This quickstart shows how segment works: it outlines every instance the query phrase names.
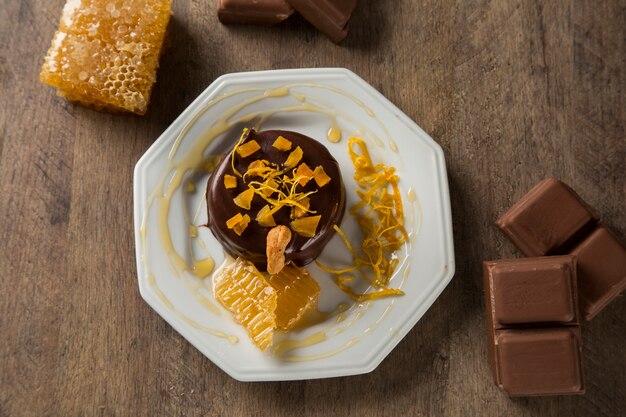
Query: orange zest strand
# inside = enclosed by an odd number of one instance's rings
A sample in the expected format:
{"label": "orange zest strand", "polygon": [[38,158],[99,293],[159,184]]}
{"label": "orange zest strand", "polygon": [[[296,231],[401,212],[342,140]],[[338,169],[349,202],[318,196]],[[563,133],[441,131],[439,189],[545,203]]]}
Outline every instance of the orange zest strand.
{"label": "orange zest strand", "polygon": [[[364,301],[405,294],[402,290],[389,287],[391,278],[399,262],[394,254],[409,239],[404,224],[404,214],[398,180],[394,167],[389,167],[383,164],[373,164],[365,142],[361,138],[351,137],[348,142],[348,152],[355,169],[354,178],[358,186],[357,194],[360,199],[349,211],[356,221],[365,238],[356,251],[343,231],[336,224],[334,228],[343,241],[353,258],[353,265],[338,269],[333,269],[316,262],[321,269],[332,274],[337,285],[342,291],[358,301]],[[363,293],[357,292],[353,285],[359,281],[369,283],[371,289]]]}
{"label": "orange zest strand", "polygon": [[242,177],[242,174],[238,172],[235,166],[234,160],[235,156],[237,150],[241,144],[245,139],[247,137],[248,129],[244,128],[241,136],[237,143],[235,145],[231,154],[231,167],[233,171],[237,176]]}

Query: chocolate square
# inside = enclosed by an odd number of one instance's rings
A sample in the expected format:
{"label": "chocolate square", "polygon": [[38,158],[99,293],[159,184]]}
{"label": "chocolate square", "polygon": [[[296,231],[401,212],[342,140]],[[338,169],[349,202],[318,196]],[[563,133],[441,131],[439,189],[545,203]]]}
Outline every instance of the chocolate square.
{"label": "chocolate square", "polygon": [[353,11],[356,6],[357,0],[288,0],[291,5],[295,9],[309,22],[334,42],[337,43],[341,42],[348,34],[348,23]]}
{"label": "chocolate square", "polygon": [[227,24],[272,24],[279,23],[287,19],[295,10],[288,4],[286,0],[217,0],[217,12],[220,22]]}
{"label": "chocolate square", "polygon": [[531,329],[497,330],[495,336],[495,344],[497,368],[497,383],[511,396],[525,396],[571,394],[584,394],[583,373],[581,359],[581,340],[579,327],[574,326],[557,328]]}
{"label": "chocolate square", "polygon": [[585,318],[590,320],[618,295],[626,289],[626,248],[623,242],[619,241],[606,227],[601,226],[579,244],[571,253],[577,257],[578,271],[578,280],[581,304]]}
{"label": "chocolate square", "polygon": [[526,256],[537,256],[559,254],[565,254],[574,243],[592,230],[597,223],[597,219],[588,205],[568,186],[553,178],[547,178],[535,186],[512,207],[497,220],[496,224]]}
{"label": "chocolate square", "polygon": [[540,323],[548,323],[554,325],[578,324],[576,277],[576,268],[575,259],[570,256],[513,259],[484,262],[486,302],[493,325],[496,329],[513,326],[528,325],[536,325]]}

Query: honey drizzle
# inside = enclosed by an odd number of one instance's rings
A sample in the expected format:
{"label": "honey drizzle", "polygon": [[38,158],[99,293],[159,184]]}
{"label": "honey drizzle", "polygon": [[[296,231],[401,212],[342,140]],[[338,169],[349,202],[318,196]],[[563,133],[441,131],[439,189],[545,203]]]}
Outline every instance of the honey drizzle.
{"label": "honey drizzle", "polygon": [[327,139],[332,143],[337,143],[341,141],[342,137],[342,133],[339,127],[335,125],[331,125],[327,133]]}
{"label": "honey drizzle", "polygon": [[[339,353],[344,351],[358,343],[362,339],[358,338],[349,339],[345,344],[338,348],[325,352],[318,354],[305,355],[297,356],[287,356],[281,357],[281,361],[291,362],[295,362],[314,361],[326,358],[331,357]],[[298,348],[302,348],[307,346],[298,346]]]}
{"label": "honey drizzle", "polygon": [[151,274],[150,273],[147,277],[147,281],[148,283],[153,289],[157,296],[162,302],[166,307],[172,310],[175,309],[173,305],[158,286],[155,277]]}
{"label": "honey drizzle", "polygon": [[348,310],[350,306],[346,303],[340,303],[335,309],[329,312],[323,312],[318,309],[308,312],[298,323],[293,330],[299,330],[308,328],[329,321],[331,318],[336,317],[336,323],[342,322],[348,316],[343,313]]}
{"label": "honey drizzle", "polygon": [[283,356],[288,352],[298,349],[311,346],[322,342],[328,339],[326,333],[322,331],[319,331],[303,339],[287,339],[283,341],[276,344],[272,350],[272,355],[284,359]]}
{"label": "honey drizzle", "polygon": [[218,316],[221,315],[221,312],[217,306],[210,300],[206,297],[200,293],[196,293],[196,298],[199,302],[201,304],[211,311],[214,314]]}
{"label": "honey drizzle", "polygon": [[[410,241],[414,242],[421,229],[422,221],[422,209],[416,192],[411,186],[407,192],[407,198],[409,202],[411,207],[410,214],[410,222],[412,229],[409,235]],[[416,218],[416,212],[417,214],[417,221]]]}
{"label": "honey drizzle", "polygon": [[209,328],[198,323],[192,319],[183,314],[178,311],[175,311],[176,315],[182,320],[194,328],[208,334],[221,338],[228,340],[232,344],[237,344],[239,340],[237,336],[231,335],[226,334],[226,333]]}

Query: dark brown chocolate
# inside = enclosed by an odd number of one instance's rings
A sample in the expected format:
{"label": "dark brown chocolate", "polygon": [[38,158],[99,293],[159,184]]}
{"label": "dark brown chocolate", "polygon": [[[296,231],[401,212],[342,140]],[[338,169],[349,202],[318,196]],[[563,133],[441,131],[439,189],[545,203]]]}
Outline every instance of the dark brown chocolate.
{"label": "dark brown chocolate", "polygon": [[577,257],[578,268],[579,296],[584,315],[587,320],[591,320],[615,298],[626,289],[626,246],[621,242],[605,227],[601,226],[578,245],[571,253]]}
{"label": "dark brown chocolate", "polygon": [[568,256],[554,256],[550,257],[512,259],[484,262],[484,270],[486,303],[493,327],[499,329],[506,327],[521,325],[533,325],[549,323],[553,325],[566,325],[578,323],[578,314],[576,282],[576,267],[575,258]]}
{"label": "dark brown chocolate", "polygon": [[[245,172],[252,161],[264,159],[282,166],[290,152],[281,151],[271,146],[279,135],[292,142],[292,148],[301,147],[303,152],[302,162],[313,168],[321,165],[326,173],[331,179],[329,183],[319,189],[312,179],[306,186],[297,188],[304,192],[318,190],[310,198],[310,209],[321,215],[315,236],[311,238],[301,236],[294,232],[291,240],[285,250],[285,259],[302,267],[317,258],[325,246],[335,233],[333,226],[341,222],[345,208],[345,191],[338,163],[321,143],[311,138],[295,132],[277,130],[258,132],[250,129],[242,145],[254,139],[260,146],[260,150],[245,158],[235,155],[235,168],[240,172]],[[235,257],[240,257],[252,261],[260,268],[264,269],[266,265],[266,240],[270,227],[263,227],[254,220],[258,212],[267,202],[255,194],[250,211],[245,211],[234,203],[233,198],[248,188],[247,184],[239,178],[237,188],[226,189],[223,180],[225,174],[235,175],[231,166],[231,151],[220,162],[209,179],[207,187],[208,226],[214,235],[228,253]],[[237,213],[247,213],[252,220],[241,236],[226,227],[226,222]],[[283,207],[273,215],[276,225],[290,225],[290,207]]]}
{"label": "dark brown chocolate", "polygon": [[553,178],[547,178],[534,187],[497,220],[496,224],[505,235],[527,256],[540,256],[566,253],[572,246],[595,227],[597,220],[590,207],[568,186]]}
{"label": "dark brown chocolate", "polygon": [[295,9],[309,22],[334,42],[337,43],[341,42],[348,34],[348,23],[353,11],[356,6],[357,0],[288,0],[291,5]]}
{"label": "dark brown chocolate", "polygon": [[558,328],[494,330],[496,374],[496,383],[511,396],[525,396],[579,394],[584,394],[584,386],[581,359],[581,342],[580,331],[578,327],[571,326]]}
{"label": "dark brown chocolate", "polygon": [[220,22],[227,24],[274,24],[279,23],[287,19],[295,10],[288,4],[286,0],[217,0],[217,12]]}

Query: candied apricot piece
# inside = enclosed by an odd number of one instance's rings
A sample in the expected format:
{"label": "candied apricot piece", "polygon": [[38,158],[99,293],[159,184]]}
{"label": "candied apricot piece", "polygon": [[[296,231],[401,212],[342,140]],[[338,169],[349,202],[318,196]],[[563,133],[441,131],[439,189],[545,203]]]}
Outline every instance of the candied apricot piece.
{"label": "candied apricot piece", "polygon": [[298,202],[303,208],[296,206],[293,207],[293,218],[297,219],[302,217],[305,216],[308,211],[310,207],[310,201],[309,197],[303,197],[303,198],[298,201]]}
{"label": "candied apricot piece", "polygon": [[243,220],[243,217],[241,213],[238,213],[232,217],[228,220],[227,219],[226,225],[228,229],[232,229],[239,223]]}
{"label": "candied apricot piece", "polygon": [[282,151],[286,151],[290,150],[292,146],[292,142],[282,136],[279,136],[274,142],[272,145],[274,148]]}
{"label": "candied apricot piece", "polygon": [[325,172],[322,166],[320,165],[321,166],[317,166],[313,172],[313,178],[318,186],[322,187],[327,184],[331,181],[331,177],[328,176]]}
{"label": "candied apricot piece", "polygon": [[302,148],[298,146],[295,150],[290,153],[287,159],[284,164],[286,168],[291,168],[295,167],[302,158],[303,156],[303,152]]}
{"label": "candied apricot piece", "polygon": [[245,328],[253,343],[263,351],[272,345],[274,332],[276,327],[276,318],[277,292],[251,262],[238,258],[235,262],[223,269],[219,274],[215,274],[213,280],[213,289],[215,297],[225,308],[232,312],[235,320]]}
{"label": "candied apricot piece", "polygon": [[307,237],[314,237],[321,217],[320,215],[315,216],[303,217],[292,221],[290,224],[291,229],[295,232],[302,236]]}
{"label": "candied apricot piece", "polygon": [[279,273],[271,275],[268,280],[269,282],[276,291],[277,297],[277,307],[275,311],[277,328],[281,331],[288,331],[293,329],[308,310],[312,309],[316,306],[320,290],[320,286],[311,276],[305,268],[301,268],[289,263]]}
{"label": "candied apricot piece", "polygon": [[236,224],[233,228],[232,230],[239,236],[243,233],[249,224],[251,220],[251,219],[248,214],[244,214],[246,215],[243,215],[241,221]]}
{"label": "candied apricot piece", "polygon": [[245,158],[253,154],[258,151],[261,147],[260,146],[255,140],[251,140],[251,141],[245,143],[241,145],[236,148],[237,153],[243,158]]}
{"label": "candied apricot piece", "polygon": [[272,167],[268,160],[256,160],[250,163],[244,176],[259,177],[266,178],[276,171],[276,168]]}
{"label": "candied apricot piece", "polygon": [[265,161],[263,160],[256,160],[252,162],[249,165],[245,174],[248,176],[257,176],[259,173],[264,171],[266,167]]}
{"label": "candied apricot piece", "polygon": [[254,189],[250,188],[248,188],[248,189],[242,192],[233,199],[234,203],[238,206],[244,209],[249,210],[250,210],[252,201],[254,196]]}
{"label": "candied apricot piece", "polygon": [[269,197],[270,196],[274,193],[275,193],[279,186],[279,184],[273,179],[271,178],[265,182],[266,187],[261,190],[263,194]]}
{"label": "candied apricot piece", "polygon": [[298,167],[294,172],[294,178],[296,178],[298,182],[301,186],[305,186],[309,182],[313,175],[314,171],[310,169],[306,163],[301,163]]}
{"label": "candied apricot piece", "polygon": [[225,174],[224,177],[224,185],[226,189],[229,189],[236,188],[237,184],[237,177],[231,175]]}
{"label": "candied apricot piece", "polygon": [[269,205],[266,205],[257,213],[256,220],[261,226],[266,227],[272,227],[277,226],[273,217],[272,211]]}

